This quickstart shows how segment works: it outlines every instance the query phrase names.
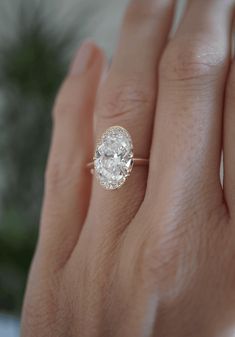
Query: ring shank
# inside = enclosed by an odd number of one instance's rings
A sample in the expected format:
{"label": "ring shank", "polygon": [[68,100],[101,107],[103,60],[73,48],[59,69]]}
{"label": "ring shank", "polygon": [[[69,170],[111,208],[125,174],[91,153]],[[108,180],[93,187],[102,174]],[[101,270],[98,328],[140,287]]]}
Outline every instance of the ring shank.
{"label": "ring shank", "polygon": [[[149,159],[139,158],[133,158],[133,165],[136,166],[148,166],[149,164]],[[90,162],[85,166],[89,169],[94,169],[94,162],[92,162],[94,161]]]}

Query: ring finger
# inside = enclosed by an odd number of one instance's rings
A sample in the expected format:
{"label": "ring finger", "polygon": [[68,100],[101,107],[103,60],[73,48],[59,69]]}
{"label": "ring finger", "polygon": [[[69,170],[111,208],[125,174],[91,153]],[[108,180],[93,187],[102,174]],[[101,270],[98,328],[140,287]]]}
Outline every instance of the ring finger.
{"label": "ring finger", "polygon": [[[150,148],[157,90],[157,74],[158,62],[163,48],[167,40],[168,34],[171,27],[175,1],[171,0],[164,1],[160,0],[132,0],[127,10],[123,24],[119,44],[107,78],[101,89],[96,111],[97,124],[96,133],[98,139],[109,126],[118,125],[124,127],[130,132],[133,142],[135,157],[148,158]],[[88,217],[94,225],[107,227],[112,220],[112,232],[121,231],[134,216],[144,198],[148,170],[144,167],[139,167],[134,169],[126,184],[120,189],[113,192],[105,191],[98,183],[94,182],[90,211]]]}

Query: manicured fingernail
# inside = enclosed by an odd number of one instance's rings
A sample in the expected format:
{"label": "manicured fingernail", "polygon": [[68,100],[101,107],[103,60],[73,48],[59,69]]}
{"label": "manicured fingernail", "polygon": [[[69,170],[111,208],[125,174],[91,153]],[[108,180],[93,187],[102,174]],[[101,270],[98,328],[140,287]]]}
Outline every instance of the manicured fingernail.
{"label": "manicured fingernail", "polygon": [[91,65],[92,65],[93,61],[95,58],[95,47],[93,42],[87,41],[86,43],[85,41],[79,49],[76,56],[75,57],[70,69],[70,74],[73,75],[79,75],[88,70]]}

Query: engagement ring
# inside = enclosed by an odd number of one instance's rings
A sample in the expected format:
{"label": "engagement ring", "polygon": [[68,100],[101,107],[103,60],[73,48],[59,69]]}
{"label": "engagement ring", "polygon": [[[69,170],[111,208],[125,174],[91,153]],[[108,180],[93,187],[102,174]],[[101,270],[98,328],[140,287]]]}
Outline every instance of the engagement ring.
{"label": "engagement ring", "polygon": [[93,160],[93,162],[88,163],[87,166],[96,177],[101,186],[108,190],[114,190],[120,188],[124,184],[131,172],[134,165],[140,166],[144,165],[144,166],[148,165],[149,161],[148,159],[134,158],[133,151],[133,143],[131,137],[129,133],[125,128],[118,126],[112,126],[105,131],[100,140],[97,144]]}

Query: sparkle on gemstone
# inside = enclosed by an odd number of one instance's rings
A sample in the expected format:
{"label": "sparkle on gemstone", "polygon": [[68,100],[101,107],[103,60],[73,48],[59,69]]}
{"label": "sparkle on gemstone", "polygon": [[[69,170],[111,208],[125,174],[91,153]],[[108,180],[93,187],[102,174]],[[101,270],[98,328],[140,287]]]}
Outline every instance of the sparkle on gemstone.
{"label": "sparkle on gemstone", "polygon": [[105,131],[100,141],[97,145],[94,158],[94,163],[95,173],[98,180],[103,187],[107,189],[116,189],[122,186],[131,172],[133,165],[133,146],[131,137],[127,130],[122,127],[118,126],[113,126]]}

